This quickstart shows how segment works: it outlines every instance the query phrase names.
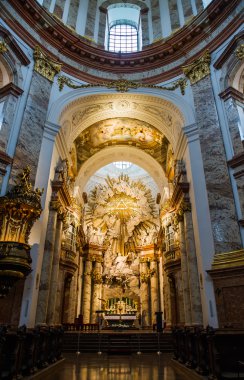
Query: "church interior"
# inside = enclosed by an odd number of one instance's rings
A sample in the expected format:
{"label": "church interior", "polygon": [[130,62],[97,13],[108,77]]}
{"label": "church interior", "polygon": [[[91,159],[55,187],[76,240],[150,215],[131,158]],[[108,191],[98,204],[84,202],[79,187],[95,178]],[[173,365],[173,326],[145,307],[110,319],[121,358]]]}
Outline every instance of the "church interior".
{"label": "church interior", "polygon": [[[64,352],[93,352],[86,349],[94,339],[94,352],[113,351],[113,339],[121,339],[117,353],[123,353],[123,344],[130,347],[130,352],[141,352],[142,345],[151,337],[155,340],[155,352],[169,344],[173,365],[189,372],[181,378],[165,365],[163,373],[149,373],[145,379],[165,380],[205,378],[211,379],[244,378],[244,215],[244,65],[243,2],[238,0],[2,0],[0,6],[0,379],[13,379],[31,374],[61,359],[61,340]],[[114,362],[112,376],[80,373],[72,379],[144,379],[136,364],[130,378],[124,372],[127,365]],[[78,342],[78,349],[69,347],[72,339]],[[133,338],[142,343],[133,349]]]}

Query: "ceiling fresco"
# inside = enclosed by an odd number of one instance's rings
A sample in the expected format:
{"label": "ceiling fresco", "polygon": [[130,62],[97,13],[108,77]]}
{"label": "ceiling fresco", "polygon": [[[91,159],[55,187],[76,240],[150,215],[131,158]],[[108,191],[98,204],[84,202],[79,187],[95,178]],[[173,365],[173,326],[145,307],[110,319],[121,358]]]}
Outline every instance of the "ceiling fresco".
{"label": "ceiling fresco", "polygon": [[95,123],[84,131],[75,139],[71,156],[72,156],[73,165],[77,173],[84,162],[90,158],[94,154],[106,147],[117,145],[127,145],[137,147],[149,154],[158,161],[167,173],[167,157],[172,156],[172,149],[166,137],[155,128],[148,123],[140,120],[124,117],[120,117],[118,118],[111,118]]}

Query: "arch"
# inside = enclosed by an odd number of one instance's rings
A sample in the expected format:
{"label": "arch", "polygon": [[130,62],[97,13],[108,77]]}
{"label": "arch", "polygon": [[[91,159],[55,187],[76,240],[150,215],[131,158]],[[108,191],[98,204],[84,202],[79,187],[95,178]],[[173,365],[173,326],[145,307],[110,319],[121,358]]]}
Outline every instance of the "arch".
{"label": "arch", "polygon": [[[70,125],[70,131],[66,135],[66,143],[69,148],[80,132],[99,120],[111,117],[124,116],[142,119],[147,121],[164,134],[168,139],[174,148],[176,147],[177,139],[181,132],[182,127],[186,125],[190,125],[195,123],[195,117],[192,105],[185,100],[181,95],[172,92],[153,89],[140,89],[126,93],[120,94],[109,89],[94,88],[84,89],[68,90],[53,102],[50,106],[47,121],[62,127],[66,121],[72,117],[72,113],[84,107],[88,107],[100,102],[114,103],[116,107],[102,111],[91,113],[84,118],[81,123],[74,126]],[[167,121],[163,120],[163,113],[167,114],[167,110],[170,115],[175,114],[175,123],[174,127],[167,125]],[[123,102],[133,104],[133,109],[126,108],[122,106]],[[144,110],[140,107],[140,102],[145,106]],[[162,110],[161,116],[157,110]],[[139,105],[136,110],[136,103]]]}
{"label": "arch", "polygon": [[6,63],[0,58],[0,88],[4,87],[5,86],[9,83],[12,82],[13,78],[13,74],[12,72]]}
{"label": "arch", "polygon": [[160,193],[164,194],[164,187],[169,185],[162,168],[159,163],[148,154],[142,150],[134,147],[122,146],[118,146],[112,147],[108,147],[96,153],[83,164],[77,176],[75,184],[80,187],[82,192],[86,184],[91,176],[98,170],[108,164],[117,161],[121,161],[125,160],[133,163],[143,168],[152,177],[154,181],[157,185]]}

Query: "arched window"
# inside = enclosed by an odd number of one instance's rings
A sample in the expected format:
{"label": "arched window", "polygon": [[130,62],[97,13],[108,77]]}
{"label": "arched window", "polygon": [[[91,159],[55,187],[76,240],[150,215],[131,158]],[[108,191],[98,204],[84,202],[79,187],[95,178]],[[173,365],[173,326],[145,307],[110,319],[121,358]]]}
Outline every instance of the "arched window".
{"label": "arched window", "polygon": [[140,17],[140,8],[134,5],[128,4],[117,4],[109,7],[107,17],[107,43],[106,45],[108,50],[114,52],[128,53],[135,52],[140,50],[141,44]]}

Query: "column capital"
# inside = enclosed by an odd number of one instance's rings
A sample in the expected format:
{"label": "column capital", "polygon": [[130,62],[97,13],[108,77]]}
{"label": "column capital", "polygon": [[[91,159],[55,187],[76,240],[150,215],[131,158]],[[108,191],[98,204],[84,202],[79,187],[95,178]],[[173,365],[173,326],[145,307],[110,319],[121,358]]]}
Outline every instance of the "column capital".
{"label": "column capital", "polygon": [[183,73],[184,73],[186,77],[190,80],[191,85],[196,83],[202,79],[210,74],[210,68],[211,58],[209,50],[206,50],[199,58],[192,63],[188,65],[182,66]]}
{"label": "column capital", "polygon": [[54,61],[46,54],[43,51],[39,46],[36,46],[33,54],[34,56],[35,65],[34,66],[34,70],[44,77],[45,78],[52,82],[53,82],[54,78],[54,76],[60,72],[61,70],[61,64],[58,62]]}

